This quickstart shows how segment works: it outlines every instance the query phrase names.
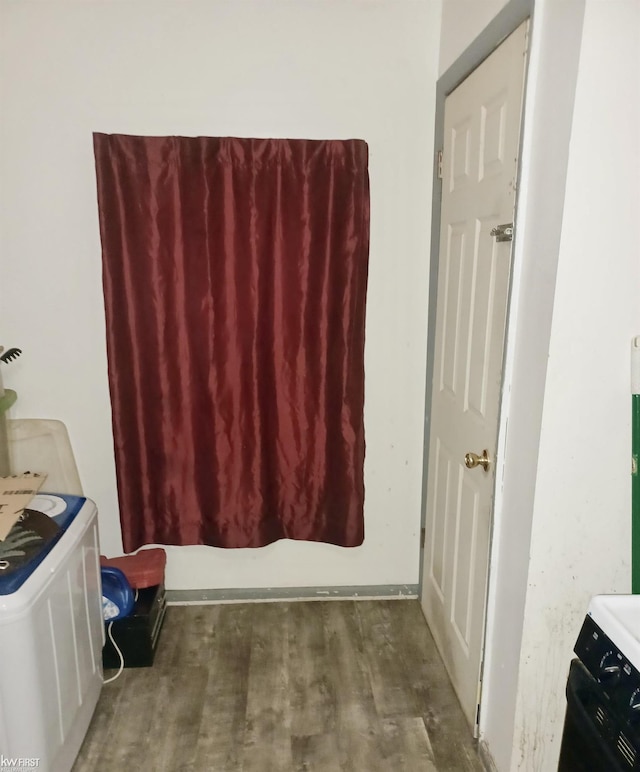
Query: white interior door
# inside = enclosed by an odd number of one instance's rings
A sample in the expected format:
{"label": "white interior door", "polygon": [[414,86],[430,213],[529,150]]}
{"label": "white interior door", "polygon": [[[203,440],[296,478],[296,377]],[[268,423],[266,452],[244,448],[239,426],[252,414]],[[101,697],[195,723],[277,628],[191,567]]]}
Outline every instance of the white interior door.
{"label": "white interior door", "polygon": [[[444,117],[443,179],[433,385],[431,406],[423,579],[421,599],[423,610],[470,725],[476,727],[483,644],[497,441],[512,242],[496,240],[491,229],[513,222],[527,30],[525,22],[446,99]],[[489,460],[488,467],[466,468],[465,455],[471,452],[481,456],[486,449]]]}

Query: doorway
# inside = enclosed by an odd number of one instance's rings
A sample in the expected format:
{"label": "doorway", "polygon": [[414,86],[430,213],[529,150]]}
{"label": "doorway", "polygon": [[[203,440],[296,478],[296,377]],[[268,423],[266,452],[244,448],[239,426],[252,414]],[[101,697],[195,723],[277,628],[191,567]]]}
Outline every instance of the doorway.
{"label": "doorway", "polygon": [[431,392],[421,605],[469,724],[476,730],[478,723],[494,486],[501,459],[496,459],[510,272],[528,22],[522,24],[446,98],[444,109],[444,141],[440,167],[442,181],[433,375]]}

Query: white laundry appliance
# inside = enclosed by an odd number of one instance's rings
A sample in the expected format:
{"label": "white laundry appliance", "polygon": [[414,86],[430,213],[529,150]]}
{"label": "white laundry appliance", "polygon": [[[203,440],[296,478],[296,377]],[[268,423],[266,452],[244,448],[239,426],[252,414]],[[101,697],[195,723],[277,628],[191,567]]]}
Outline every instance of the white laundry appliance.
{"label": "white laundry appliance", "polygon": [[61,528],[55,540],[17,571],[3,578],[0,570],[0,753],[5,764],[14,758],[13,766],[34,767],[43,772],[69,772],[80,748],[95,708],[102,686],[102,650],[104,639],[100,577],[97,509],[92,501],[83,497],[59,494],[39,494],[28,507],[47,513]]}

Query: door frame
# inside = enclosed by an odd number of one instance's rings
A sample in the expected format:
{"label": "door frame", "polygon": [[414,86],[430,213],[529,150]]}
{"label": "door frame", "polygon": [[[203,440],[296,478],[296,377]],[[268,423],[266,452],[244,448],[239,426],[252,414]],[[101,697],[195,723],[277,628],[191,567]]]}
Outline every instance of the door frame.
{"label": "door frame", "polygon": [[[569,152],[586,0],[564,0],[563,4],[543,0],[511,0],[437,83],[436,149],[441,147],[443,100],[520,22],[530,17],[528,70],[521,135],[516,239],[513,244],[512,280],[507,333],[503,423],[497,451],[504,454],[503,476],[496,491],[486,619],[479,750],[489,769],[508,768],[525,731],[522,717],[517,716],[521,671],[526,663],[528,649],[523,638],[528,581],[537,581],[530,573],[528,562],[533,524],[536,480],[556,279],[559,261]],[[433,366],[433,337],[437,268],[432,262],[438,251],[440,216],[439,182],[434,180],[431,276],[429,318],[425,434],[428,438]],[[427,470],[425,466],[422,518],[424,523],[424,494]],[[420,567],[422,584],[422,553]]]}
{"label": "door frame", "polygon": [[[438,177],[439,153],[444,144],[444,111],[446,98],[510,35],[525,21],[529,20],[529,37],[533,24],[534,0],[510,0],[436,82],[436,98],[434,148],[434,167],[432,196],[427,344],[427,360],[423,449],[423,472],[421,502],[421,531],[418,586],[421,599],[424,574],[424,559],[429,452],[431,410],[435,348],[442,191],[442,180]],[[511,305],[514,277],[513,265],[517,236],[516,229],[511,247],[512,270],[510,271],[504,346],[497,449],[496,456],[499,460],[495,480],[496,487],[501,476],[505,431],[504,395],[505,375],[505,356],[510,327]],[[483,651],[486,644],[487,630],[486,618],[491,579],[491,555],[494,537],[494,519],[497,501],[495,494],[492,507],[490,539],[489,572],[486,595]],[[519,149],[522,145],[529,56],[525,62],[524,85],[520,128]],[[520,178],[522,155],[519,151],[516,176],[517,184],[515,207],[517,211],[520,188],[519,182]],[[483,679],[484,655],[480,671],[480,681]]]}

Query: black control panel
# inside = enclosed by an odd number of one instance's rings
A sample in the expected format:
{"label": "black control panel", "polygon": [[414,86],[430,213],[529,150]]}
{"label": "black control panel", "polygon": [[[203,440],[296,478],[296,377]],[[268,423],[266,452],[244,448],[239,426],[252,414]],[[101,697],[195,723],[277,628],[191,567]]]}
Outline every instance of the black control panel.
{"label": "black control panel", "polygon": [[600,686],[603,706],[625,724],[627,733],[632,733],[640,742],[640,673],[624,656],[618,648],[591,618],[587,615],[574,648],[576,654],[590,673]]}

